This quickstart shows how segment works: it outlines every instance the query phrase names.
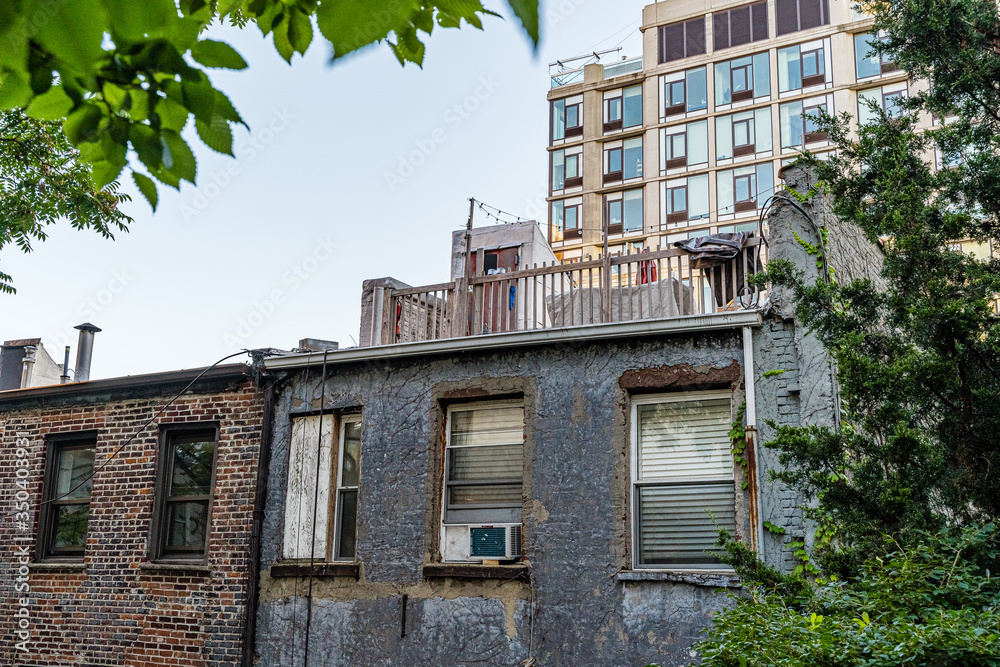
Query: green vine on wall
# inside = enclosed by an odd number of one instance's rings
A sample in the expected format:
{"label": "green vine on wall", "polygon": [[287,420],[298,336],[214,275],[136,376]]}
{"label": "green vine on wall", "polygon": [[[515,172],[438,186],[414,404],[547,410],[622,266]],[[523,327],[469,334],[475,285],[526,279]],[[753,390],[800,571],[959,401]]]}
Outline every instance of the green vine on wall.
{"label": "green vine on wall", "polygon": [[748,462],[746,454],[746,449],[747,445],[745,428],[743,424],[746,406],[746,402],[742,401],[729,433],[732,454],[735,462],[744,469],[744,480],[742,484],[742,489],[745,490],[749,487],[749,477],[746,473],[748,466]]}

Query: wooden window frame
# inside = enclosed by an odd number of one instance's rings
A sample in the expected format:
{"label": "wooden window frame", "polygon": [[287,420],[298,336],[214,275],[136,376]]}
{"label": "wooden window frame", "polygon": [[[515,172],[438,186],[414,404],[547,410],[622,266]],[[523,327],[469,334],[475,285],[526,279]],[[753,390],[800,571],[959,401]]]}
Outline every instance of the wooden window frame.
{"label": "wooden window frame", "polygon": [[[624,231],[624,202],[623,198],[611,200],[605,194],[604,203],[605,226],[608,235],[617,234],[622,234]],[[620,213],[619,217],[621,221],[617,224],[611,224],[611,213],[610,208],[613,203],[618,203],[620,209]]]}
{"label": "wooden window frame", "polygon": [[[738,102],[754,98],[754,89],[753,66],[752,62],[736,67],[730,66],[730,92],[731,102]],[[739,70],[744,70],[748,87],[745,91],[736,92],[734,74]]]}
{"label": "wooden window frame", "polygon": [[[580,168],[580,164],[582,157],[582,153],[577,152],[570,154],[564,153],[564,189],[583,186],[583,177]],[[576,164],[576,176],[569,177],[568,163],[571,158],[575,160]]]}
{"label": "wooden window frame", "polygon": [[[668,88],[665,94],[665,107],[664,116],[671,116],[686,113],[687,99],[686,72],[685,78],[677,81],[672,81],[665,84]],[[678,104],[671,104],[673,99],[672,90],[673,86],[680,84],[682,92],[682,101]]]}
{"label": "wooden window frame", "polygon": [[[149,560],[157,562],[208,563],[211,536],[220,440],[220,427],[217,421],[197,423],[169,424],[161,426],[156,480],[154,510],[152,515],[149,545]],[[203,433],[211,433],[215,444],[213,453],[212,470],[209,493],[193,496],[168,497],[173,462],[172,447],[174,437],[189,437]],[[166,514],[170,503],[180,502],[179,497],[189,501],[208,500],[206,515],[205,540],[201,548],[173,549],[168,552],[166,545]]]}
{"label": "wooden window frame", "polygon": [[[665,145],[666,151],[671,157],[665,160],[664,169],[668,170],[687,166],[688,162],[687,130],[685,125],[683,132],[675,132],[671,134],[666,134],[665,139]],[[680,136],[684,138],[684,155],[681,157],[673,157],[673,138]]]}
{"label": "wooden window frame", "polygon": [[[37,553],[40,559],[46,561],[81,561],[85,558],[86,544],[80,549],[56,549],[52,547],[56,518],[55,507],[70,505],[88,505],[88,534],[90,521],[89,508],[92,502],[92,485],[91,495],[85,502],[77,500],[52,500],[58,497],[55,493],[57,466],[61,452],[73,449],[93,449],[95,453],[95,471],[96,464],[97,432],[75,432],[50,436],[47,443],[45,459],[45,472],[43,478],[43,503],[40,508],[39,526],[37,546]],[[90,483],[93,484],[93,470]]]}
{"label": "wooden window frame", "polygon": [[[358,523],[361,473],[360,466],[363,453],[363,421],[361,412],[338,413],[337,435],[338,441],[336,474],[332,490],[330,502],[333,512],[333,521],[327,522],[332,526],[333,536],[328,542],[332,548],[329,558],[329,562],[348,563],[358,562],[356,545],[357,541],[357,535],[356,528]],[[361,432],[361,441],[359,445],[358,474],[358,486],[347,487],[342,484],[346,429],[348,424],[357,423]],[[341,492],[353,490],[356,494],[355,509],[355,552],[353,557],[343,557],[339,556],[342,538],[342,513]]]}
{"label": "wooden window frame", "polygon": [[[757,196],[756,173],[740,175],[733,173],[733,186],[734,212],[739,213],[757,210]],[[751,198],[742,200],[737,199],[737,181],[748,180],[748,185],[747,190]]]}
{"label": "wooden window frame", "polygon": [[[738,157],[756,154],[755,131],[755,117],[739,120],[732,119],[733,156]],[[736,134],[736,125],[745,124],[747,129],[748,144],[737,144]]]}
{"label": "wooden window frame", "polygon": [[[580,221],[580,204],[564,205],[563,210],[563,239],[567,239],[582,238],[582,231]],[[575,227],[571,229],[566,227],[567,211],[570,209],[575,209],[577,222]]]}
{"label": "wooden window frame", "polygon": [[[583,106],[580,102],[573,104],[566,104],[564,108],[565,117],[564,118],[564,138],[568,138],[572,136],[582,136],[583,132],[582,118]],[[569,110],[574,107],[577,107],[577,125],[571,126],[568,123]]]}

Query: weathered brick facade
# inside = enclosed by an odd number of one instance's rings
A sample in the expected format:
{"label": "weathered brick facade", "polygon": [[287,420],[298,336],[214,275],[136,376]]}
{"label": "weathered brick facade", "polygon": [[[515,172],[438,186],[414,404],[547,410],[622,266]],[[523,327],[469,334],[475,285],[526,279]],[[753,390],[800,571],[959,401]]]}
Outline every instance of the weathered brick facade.
{"label": "weathered brick facade", "polygon": [[[1,393],[0,398],[0,623],[0,651],[4,665],[236,665],[240,663],[251,567],[251,536],[263,407],[262,394],[242,364],[215,368],[159,416],[102,469],[98,467],[165,404],[197,375],[198,370]],[[162,428],[194,422],[219,426],[207,553],[204,563],[160,565],[149,560],[149,544]],[[76,563],[39,561],[37,537],[47,444],[52,437],[69,432],[96,432],[96,456],[85,555]],[[28,525],[19,525],[15,501],[28,495]],[[17,633],[26,622],[30,637],[25,644]]]}

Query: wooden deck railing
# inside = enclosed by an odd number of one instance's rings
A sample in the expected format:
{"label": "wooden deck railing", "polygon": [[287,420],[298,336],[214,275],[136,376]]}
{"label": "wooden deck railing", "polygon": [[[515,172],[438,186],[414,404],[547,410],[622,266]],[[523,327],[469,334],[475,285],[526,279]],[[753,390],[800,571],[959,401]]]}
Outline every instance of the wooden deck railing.
{"label": "wooden deck railing", "polygon": [[[518,271],[461,278],[453,282],[401,289],[375,287],[372,339],[373,345],[453,338],[485,334],[626,321],[699,315],[751,307],[761,296],[747,285],[748,275],[763,269],[765,247],[756,236],[749,238],[736,258],[715,267],[700,266],[687,252],[673,247],[560,264],[536,266]],[[485,265],[480,255],[476,267]]]}

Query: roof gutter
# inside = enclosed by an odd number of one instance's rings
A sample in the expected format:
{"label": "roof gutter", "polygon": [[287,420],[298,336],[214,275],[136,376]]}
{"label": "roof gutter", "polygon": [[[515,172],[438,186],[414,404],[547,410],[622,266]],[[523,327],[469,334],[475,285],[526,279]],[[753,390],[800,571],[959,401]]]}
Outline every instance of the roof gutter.
{"label": "roof gutter", "polygon": [[[706,315],[565,327],[454,338],[329,351],[326,355],[327,364],[343,364],[379,359],[404,358],[460,352],[472,352],[586,341],[593,341],[675,334],[682,334],[742,328],[748,326],[760,326],[763,317],[758,310],[720,313]],[[304,353],[264,359],[264,366],[270,370],[291,369],[320,364],[324,358],[324,353]]]}

